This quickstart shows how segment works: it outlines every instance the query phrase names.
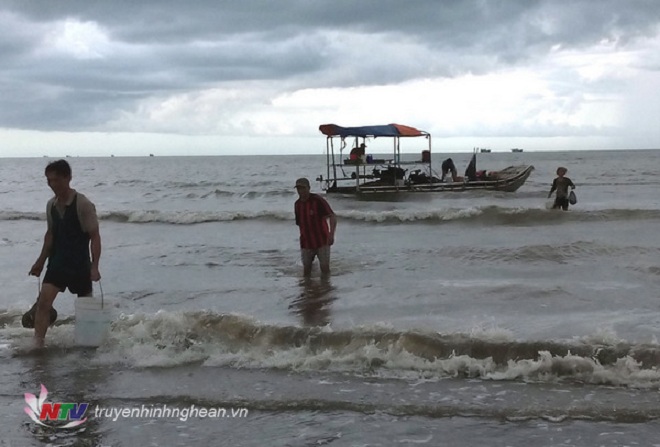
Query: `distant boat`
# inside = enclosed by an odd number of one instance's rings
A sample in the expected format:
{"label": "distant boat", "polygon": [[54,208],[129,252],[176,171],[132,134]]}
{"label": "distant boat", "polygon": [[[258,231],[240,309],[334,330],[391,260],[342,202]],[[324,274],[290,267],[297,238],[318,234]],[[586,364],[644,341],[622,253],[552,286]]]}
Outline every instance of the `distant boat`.
{"label": "distant boat", "polygon": [[521,148],[512,148],[511,151],[515,153],[518,153],[523,152],[523,149]]}
{"label": "distant boat", "polygon": [[150,157],[154,157],[154,154],[149,154]]}
{"label": "distant boat", "polygon": [[482,153],[490,153],[491,151],[491,149],[483,148],[481,148],[480,151]]}

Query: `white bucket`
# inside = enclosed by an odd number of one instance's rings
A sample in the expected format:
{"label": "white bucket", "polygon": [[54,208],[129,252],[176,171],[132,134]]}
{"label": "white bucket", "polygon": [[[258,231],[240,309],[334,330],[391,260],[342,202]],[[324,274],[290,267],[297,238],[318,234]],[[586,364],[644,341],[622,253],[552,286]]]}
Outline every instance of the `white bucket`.
{"label": "white bucket", "polygon": [[92,297],[78,297],[75,301],[75,327],[74,332],[76,344],[80,346],[89,346],[98,347],[107,335],[109,331],[112,320],[112,312],[110,307],[108,301]]}

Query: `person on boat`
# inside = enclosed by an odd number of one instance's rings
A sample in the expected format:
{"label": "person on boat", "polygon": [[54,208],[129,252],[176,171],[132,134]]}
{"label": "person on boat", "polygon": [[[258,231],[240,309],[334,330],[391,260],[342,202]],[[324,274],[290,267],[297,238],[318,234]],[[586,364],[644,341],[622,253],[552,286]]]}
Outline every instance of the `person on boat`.
{"label": "person on boat", "polygon": [[565,167],[559,167],[556,172],[557,176],[553,181],[548,197],[549,198],[551,197],[552,193],[556,191],[556,197],[552,209],[558,209],[560,208],[565,211],[568,210],[569,204],[569,187],[575,190],[575,186],[569,177],[565,177],[567,170]]}
{"label": "person on boat", "polygon": [[353,148],[351,150],[349,158],[352,160],[363,160],[365,156],[366,152],[366,145],[365,143],[361,143],[360,145]]}
{"label": "person on boat", "polygon": [[295,187],[299,196],[294,205],[295,221],[300,231],[301,258],[305,277],[310,276],[314,258],[318,256],[321,272],[325,275],[330,273],[330,247],[334,242],[337,220],[333,210],[324,198],[311,192],[310,181],[306,178],[300,178],[296,180]]}
{"label": "person on boat", "polygon": [[66,160],[58,160],[48,164],[44,170],[48,185],[56,195],[48,201],[46,213],[47,221],[47,229],[40,255],[29,271],[29,275],[40,276],[47,259],[48,263],[33,318],[36,347],[43,347],[47,330],[50,322],[50,314],[53,303],[58,294],[68,289],[79,296],[92,296],[92,281],[100,281],[99,264],[101,252],[101,239],[95,206],[87,197],[70,187],[72,176],[71,168]]}
{"label": "person on boat", "polygon": [[442,162],[441,168],[442,172],[441,178],[441,182],[444,182],[445,176],[450,173],[451,173],[453,183],[457,181],[457,170],[452,159],[448,158]]}

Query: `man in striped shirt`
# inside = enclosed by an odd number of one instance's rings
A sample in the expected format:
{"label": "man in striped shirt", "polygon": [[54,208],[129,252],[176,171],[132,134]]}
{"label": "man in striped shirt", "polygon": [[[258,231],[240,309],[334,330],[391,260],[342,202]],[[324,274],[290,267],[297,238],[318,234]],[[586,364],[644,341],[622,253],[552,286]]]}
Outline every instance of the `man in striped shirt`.
{"label": "man in striped shirt", "polygon": [[337,222],[335,214],[325,199],[318,195],[311,193],[309,180],[305,178],[296,179],[295,187],[299,196],[294,206],[296,222],[300,230],[301,257],[304,269],[304,276],[310,276],[314,258],[318,257],[322,274],[330,274],[330,247],[334,242],[334,238]]}

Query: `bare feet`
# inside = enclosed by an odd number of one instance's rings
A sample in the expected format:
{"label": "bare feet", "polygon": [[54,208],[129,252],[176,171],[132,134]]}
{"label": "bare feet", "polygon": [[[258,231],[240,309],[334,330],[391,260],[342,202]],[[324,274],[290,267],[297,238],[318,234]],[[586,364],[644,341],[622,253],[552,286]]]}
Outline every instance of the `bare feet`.
{"label": "bare feet", "polygon": [[41,337],[36,337],[35,335],[34,340],[34,347],[40,349],[40,348],[44,348],[45,344],[45,339]]}

